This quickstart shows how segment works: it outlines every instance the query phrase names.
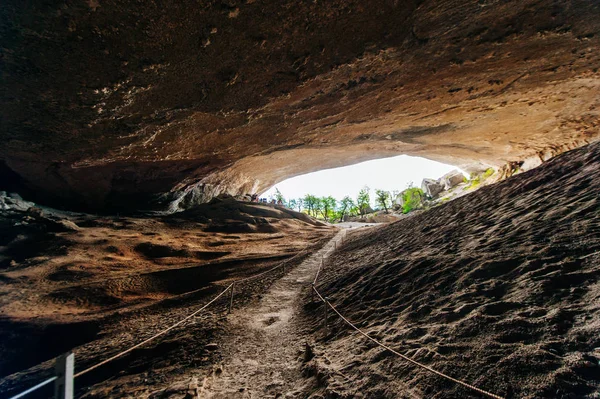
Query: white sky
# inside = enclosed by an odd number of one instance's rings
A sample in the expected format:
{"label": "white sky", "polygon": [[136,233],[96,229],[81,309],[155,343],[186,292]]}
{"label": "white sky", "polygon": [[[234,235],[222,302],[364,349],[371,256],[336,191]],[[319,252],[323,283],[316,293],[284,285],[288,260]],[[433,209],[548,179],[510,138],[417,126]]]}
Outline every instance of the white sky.
{"label": "white sky", "polygon": [[277,187],[287,200],[303,197],[307,194],[319,196],[326,196],[330,195],[340,200],[347,195],[355,199],[360,189],[366,185],[371,189],[371,198],[374,199],[374,189],[383,189],[391,192],[395,190],[401,191],[405,189],[410,182],[419,188],[423,178],[431,178],[436,179],[453,170],[459,168],[422,158],[402,155],[394,157],[374,160],[349,166],[324,170],[294,177],[279,183],[264,193],[260,197],[268,197],[274,193]]}

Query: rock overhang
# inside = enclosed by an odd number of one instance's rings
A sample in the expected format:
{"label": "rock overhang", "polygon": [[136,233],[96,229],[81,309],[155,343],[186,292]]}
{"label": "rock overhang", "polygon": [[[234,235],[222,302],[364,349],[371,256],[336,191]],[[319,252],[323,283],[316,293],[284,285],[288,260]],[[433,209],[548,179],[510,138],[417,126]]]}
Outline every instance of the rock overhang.
{"label": "rock overhang", "polygon": [[136,2],[91,2],[74,5],[28,7],[16,1],[8,1],[2,12],[3,81],[0,159],[40,198],[88,208],[140,208],[154,202],[184,207],[221,193],[238,194],[263,190],[277,182],[295,175],[381,157],[403,154],[422,156],[474,170],[518,161],[532,166],[556,154],[597,139],[600,103],[600,5],[593,0],[562,3],[547,1],[375,1],[366,6],[360,1],[300,2],[232,1],[152,3],[142,9]]}

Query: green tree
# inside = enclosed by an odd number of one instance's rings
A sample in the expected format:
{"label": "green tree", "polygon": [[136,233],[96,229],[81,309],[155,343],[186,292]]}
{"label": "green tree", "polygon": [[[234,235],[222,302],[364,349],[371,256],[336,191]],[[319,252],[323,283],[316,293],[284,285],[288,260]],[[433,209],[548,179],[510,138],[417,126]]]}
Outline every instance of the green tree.
{"label": "green tree", "polygon": [[390,206],[390,194],[389,192],[384,190],[377,189],[375,190],[376,194],[376,200],[377,204],[381,206],[384,210],[387,213]]}
{"label": "green tree", "polygon": [[324,197],[320,198],[321,207],[320,211],[325,221],[329,221],[332,216],[334,215],[337,202],[335,198],[331,196],[326,196],[328,197]]}
{"label": "green tree", "polygon": [[310,216],[317,217],[318,211],[320,208],[320,202],[319,198],[315,196],[307,193],[303,199],[303,203],[305,208]]}
{"label": "green tree", "polygon": [[359,192],[357,198],[357,206],[361,215],[365,215],[367,211],[370,206],[370,193],[369,195],[370,190],[368,186],[363,187]]}
{"label": "green tree", "polygon": [[285,204],[285,199],[281,192],[280,192],[277,187],[275,193],[274,198],[278,204],[279,203],[286,205]]}
{"label": "green tree", "polygon": [[297,200],[295,199],[290,199],[287,204],[287,207],[293,210],[297,207]]}
{"label": "green tree", "polygon": [[424,197],[424,192],[420,188],[412,187],[408,188],[401,193],[402,197],[403,209],[403,213],[408,213],[415,209],[420,207],[422,205],[422,201]]}
{"label": "green tree", "polygon": [[354,201],[348,196],[346,196],[339,202],[338,213],[339,220],[341,223],[346,215],[351,213],[351,212],[355,206]]}

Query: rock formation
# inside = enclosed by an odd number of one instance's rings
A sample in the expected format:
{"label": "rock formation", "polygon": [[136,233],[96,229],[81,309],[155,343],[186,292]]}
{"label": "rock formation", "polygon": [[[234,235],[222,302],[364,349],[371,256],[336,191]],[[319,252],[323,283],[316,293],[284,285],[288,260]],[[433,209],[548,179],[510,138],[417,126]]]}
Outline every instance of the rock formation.
{"label": "rock formation", "polygon": [[439,182],[438,180],[430,179],[427,178],[422,180],[421,188],[426,195],[430,198],[435,198],[439,195],[438,194],[444,191],[444,185]]}
{"label": "rock formation", "polygon": [[440,179],[444,186],[444,190],[448,190],[452,188],[465,181],[465,177],[462,174],[462,173],[456,170],[454,170],[446,174]]}
{"label": "rock formation", "polygon": [[404,153],[454,164],[468,171],[519,164],[528,169],[561,152],[598,139],[600,95],[600,4],[594,0],[555,1],[547,0],[500,1],[488,0],[379,0],[368,2],[351,0],[320,2],[229,0],[202,2],[184,0],[175,2],[97,1],[70,3],[5,1],[0,12],[0,54],[2,77],[0,100],[0,169],[5,190],[29,188],[31,200],[89,208],[139,208],[155,201],[172,204],[172,210],[205,201],[221,193],[236,194],[258,192],[293,175]]}

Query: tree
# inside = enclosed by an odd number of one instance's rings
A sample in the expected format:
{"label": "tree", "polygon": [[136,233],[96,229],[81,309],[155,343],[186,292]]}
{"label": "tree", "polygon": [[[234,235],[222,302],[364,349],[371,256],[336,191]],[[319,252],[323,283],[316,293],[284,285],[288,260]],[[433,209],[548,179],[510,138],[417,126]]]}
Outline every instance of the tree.
{"label": "tree", "polygon": [[285,204],[285,199],[281,192],[280,192],[277,187],[275,190],[276,190],[275,193],[274,198],[278,204]]}
{"label": "tree", "polygon": [[307,193],[303,199],[303,203],[309,215],[315,217],[317,216],[317,212],[320,207],[320,202],[319,198],[315,196]]}
{"label": "tree", "polygon": [[370,206],[370,197],[369,192],[370,190],[368,186],[363,187],[359,192],[357,198],[357,204],[360,214],[362,215],[366,214]]}
{"label": "tree", "polygon": [[403,213],[408,213],[422,205],[422,201],[424,197],[424,192],[420,188],[412,187],[408,188],[401,193],[402,197],[402,201]]}
{"label": "tree", "polygon": [[296,201],[296,205],[298,208],[298,212],[301,212],[304,204],[304,202],[302,198],[298,198]]}
{"label": "tree", "polygon": [[345,196],[339,203],[339,211],[338,213],[339,217],[339,221],[342,222],[344,218],[347,214],[351,213],[353,208],[355,207],[354,202],[349,196]]}
{"label": "tree", "polygon": [[336,204],[337,202],[335,198],[331,196],[327,196],[329,197],[324,197],[320,198],[321,206],[321,210],[320,208],[321,214],[322,214],[325,221],[329,221],[330,217],[332,217],[335,210]]}
{"label": "tree", "polygon": [[323,204],[321,198],[317,197],[315,197],[316,201],[314,204],[314,215],[312,215],[316,218],[318,218],[321,213],[323,208]]}
{"label": "tree", "polygon": [[388,211],[390,199],[390,194],[389,192],[384,190],[377,189],[375,190],[376,194],[376,200],[379,205],[385,209],[383,210],[387,213]]}
{"label": "tree", "polygon": [[290,199],[287,204],[288,208],[292,209],[294,211],[297,206],[297,200],[295,199]]}

